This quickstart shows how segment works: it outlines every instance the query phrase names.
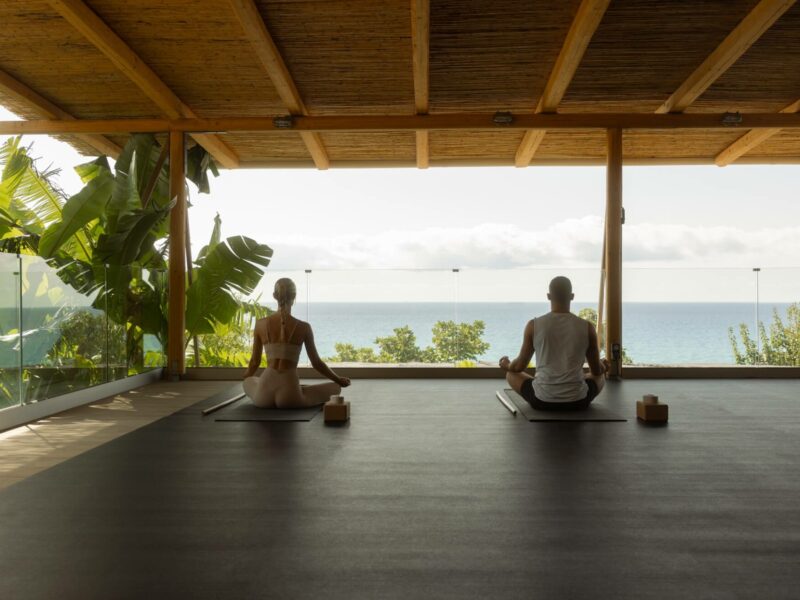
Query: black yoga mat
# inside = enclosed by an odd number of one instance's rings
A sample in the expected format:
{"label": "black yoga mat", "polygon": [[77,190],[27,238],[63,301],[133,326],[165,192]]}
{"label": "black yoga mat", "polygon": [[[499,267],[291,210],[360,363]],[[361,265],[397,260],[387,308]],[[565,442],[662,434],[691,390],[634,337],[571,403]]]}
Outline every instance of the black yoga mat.
{"label": "black yoga mat", "polygon": [[611,421],[624,422],[628,420],[602,406],[598,406],[595,401],[590,404],[588,409],[580,411],[542,411],[536,410],[521,397],[518,393],[511,389],[505,389],[504,392],[506,397],[516,406],[520,413],[530,421],[552,421],[556,422],[573,421]]}
{"label": "black yoga mat", "polygon": [[215,421],[310,421],[322,410],[322,406],[292,409],[262,408],[254,406],[250,400],[246,397],[239,401],[214,413]]}

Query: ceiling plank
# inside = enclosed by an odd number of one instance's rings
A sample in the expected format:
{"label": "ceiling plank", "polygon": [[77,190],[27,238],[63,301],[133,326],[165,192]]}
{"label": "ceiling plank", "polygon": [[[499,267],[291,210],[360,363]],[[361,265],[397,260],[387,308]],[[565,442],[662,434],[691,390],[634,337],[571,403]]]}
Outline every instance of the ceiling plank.
{"label": "ceiling plank", "polygon": [[[417,114],[426,115],[429,110],[429,56],[430,34],[430,5],[429,0],[411,0],[412,50],[413,79],[414,83],[415,110]],[[417,167],[423,169],[429,167],[429,136],[427,131],[417,131],[416,136],[416,157]]]}
{"label": "ceiling plank", "polygon": [[[74,121],[76,118],[42,96],[34,90],[4,71],[0,69],[0,91],[29,107],[46,119]],[[102,154],[117,158],[121,152],[121,148],[107,137],[97,134],[76,134],[75,136]]]}
{"label": "ceiling plank", "polygon": [[[554,66],[536,108],[536,113],[544,113],[555,112],[562,99],[611,0],[583,0],[579,6]],[[545,136],[546,131],[526,131],[515,155],[515,165],[519,167],[528,166]]]}
{"label": "ceiling plank", "polygon": [[776,20],[795,4],[795,0],[761,0],[739,24],[703,62],[655,112],[660,113],[682,112],[698,98],[766,32]]}
{"label": "ceiling plank", "polygon": [[[297,87],[257,7],[252,0],[230,0],[231,7],[241,25],[248,40],[274,86],[282,102],[291,115],[300,116],[309,114]],[[306,146],[317,168],[323,170],[329,168],[330,162],[328,155],[321,138],[318,134],[301,134],[302,139]]]}
{"label": "ceiling plank", "polygon": [[[736,140],[730,145],[719,153],[715,158],[715,163],[719,166],[726,166],[735,161],[754,148],[781,131],[781,128],[763,128],[765,129],[752,130]],[[800,99],[783,108],[780,112],[786,114],[791,114],[800,112]]]}
{"label": "ceiling plank", "polygon": [[[189,118],[198,118],[195,114],[121,38],[81,0],[48,0],[50,5],[88,40],[94,45],[155,103],[168,119]],[[239,161],[238,156],[219,136],[212,134],[198,134],[191,136],[211,154],[220,165],[229,168],[235,168]]]}

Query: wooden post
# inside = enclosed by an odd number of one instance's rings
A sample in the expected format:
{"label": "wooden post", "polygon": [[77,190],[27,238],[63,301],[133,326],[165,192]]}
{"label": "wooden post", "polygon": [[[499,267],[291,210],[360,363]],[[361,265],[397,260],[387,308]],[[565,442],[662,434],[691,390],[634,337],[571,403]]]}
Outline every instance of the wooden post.
{"label": "wooden post", "polygon": [[621,376],[622,372],[622,129],[607,129],[607,188],[605,238],[606,300],[606,321],[605,334],[606,356],[611,362],[610,376]]}
{"label": "wooden post", "polygon": [[169,289],[167,366],[170,377],[177,378],[185,372],[184,356],[185,348],[185,303],[186,281],[186,261],[185,254],[187,207],[185,173],[186,156],[185,151],[185,134],[181,132],[171,131],[169,137],[170,162],[169,166],[170,184],[170,197],[176,202],[170,213],[169,248]]}
{"label": "wooden post", "polygon": [[596,331],[597,330],[599,348],[602,352],[604,348],[603,341],[604,339],[603,334],[605,321],[604,317],[605,301],[606,271],[606,230],[604,221],[603,241],[601,255],[600,279]]}

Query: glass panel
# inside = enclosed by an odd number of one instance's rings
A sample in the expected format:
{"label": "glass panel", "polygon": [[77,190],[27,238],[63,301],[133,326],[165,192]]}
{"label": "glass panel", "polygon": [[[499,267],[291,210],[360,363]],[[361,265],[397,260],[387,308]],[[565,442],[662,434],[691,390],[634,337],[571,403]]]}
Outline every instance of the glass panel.
{"label": "glass panel", "polygon": [[737,358],[740,363],[750,364],[746,348],[755,346],[759,364],[786,366],[800,366],[800,268],[765,268],[754,271],[758,284],[757,293],[756,318],[760,324],[757,335],[753,327],[748,327],[746,340],[740,326],[738,332],[739,354]]}
{"label": "glass panel", "polygon": [[456,348],[453,323],[456,318],[456,274],[449,270],[355,270],[313,270],[309,279],[310,310],[309,319],[314,329],[316,345],[321,357],[330,363],[355,365],[392,364],[415,365],[443,364],[452,365],[456,360]]}
{"label": "glass panel", "polygon": [[143,369],[148,370],[166,366],[167,315],[167,272],[162,270],[143,270],[141,274],[140,283],[142,287],[140,294],[144,295],[146,300],[143,304],[143,315],[150,317],[144,320],[144,330],[142,342],[143,360]]}
{"label": "glass panel", "polygon": [[627,362],[642,365],[732,365],[736,363],[730,334],[741,322],[752,328],[755,321],[756,280],[751,269],[707,269],[625,268],[623,275],[623,344]]}
{"label": "glass panel", "polygon": [[23,340],[22,347],[24,371],[23,376],[24,397],[26,402],[38,401],[106,381],[106,364],[105,359],[107,339],[106,330],[106,312],[93,304],[98,295],[98,287],[90,282],[96,281],[91,274],[78,273],[79,264],[66,265],[62,270],[63,278],[77,283],[85,281],[86,293],[80,293],[61,279],[58,273],[39,257],[22,256],[22,322]]}
{"label": "glass panel", "polygon": [[136,267],[106,266],[108,294],[97,302],[104,302],[108,312],[109,342],[108,346],[109,380],[116,380],[164,365],[164,354],[161,340],[166,339],[166,277],[164,271],[149,271]]}
{"label": "glass panel", "polygon": [[465,350],[474,354],[477,347],[489,346],[477,356],[477,366],[496,366],[499,358],[504,355],[514,358],[520,350],[525,325],[530,319],[548,312],[550,307],[547,297],[549,282],[556,276],[566,276],[572,281],[575,298],[572,305],[573,312],[585,318],[596,319],[600,280],[599,269],[566,269],[514,269],[504,270],[482,269],[462,269],[459,274],[458,289],[458,315],[460,321],[468,324],[476,335],[475,321],[481,321],[485,326],[484,333],[480,338],[484,345],[478,344],[477,336],[473,334],[469,343],[465,343]]}
{"label": "glass panel", "polygon": [[106,281],[103,291],[103,297],[97,300],[107,312],[108,341],[106,350],[107,354],[108,381],[112,381],[125,378],[128,374],[128,322],[130,318],[130,304],[128,296],[129,269],[118,266],[106,266],[104,270]]}
{"label": "glass panel", "polygon": [[21,344],[19,318],[19,260],[17,256],[12,254],[0,253],[0,409],[16,406],[21,403],[21,381],[20,356]]}

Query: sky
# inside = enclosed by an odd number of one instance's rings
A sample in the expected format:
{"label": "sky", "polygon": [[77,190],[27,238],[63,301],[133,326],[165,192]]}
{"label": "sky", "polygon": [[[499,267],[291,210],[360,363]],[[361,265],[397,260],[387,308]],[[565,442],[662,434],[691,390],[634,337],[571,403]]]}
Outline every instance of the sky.
{"label": "sky", "polygon": [[[369,299],[401,296],[410,300],[456,294],[475,300],[518,298],[552,272],[565,271],[576,277],[576,294],[597,297],[606,175],[602,167],[448,168],[412,169],[309,170],[289,169],[223,171],[212,183],[211,195],[191,194],[190,225],[194,253],[209,239],[215,213],[221,214],[224,236],[245,235],[274,248],[270,282],[279,272],[292,274],[303,287],[304,269],[312,269],[311,280],[324,281],[325,299],[357,295]],[[735,165],[723,168],[712,166],[633,166],[624,168],[623,188],[626,223],[623,230],[626,299],[701,300],[752,298],[753,267],[762,267],[760,287],[777,297],[800,299],[800,238],[799,165]],[[66,144],[45,136],[28,136],[42,162],[61,167],[60,186],[70,194],[81,188],[72,166],[87,161]],[[385,269],[436,269],[443,285],[407,284],[382,293],[393,276],[376,272]],[[0,107],[0,120],[17,118]]]}

